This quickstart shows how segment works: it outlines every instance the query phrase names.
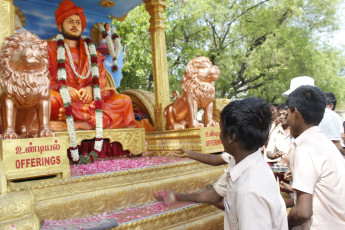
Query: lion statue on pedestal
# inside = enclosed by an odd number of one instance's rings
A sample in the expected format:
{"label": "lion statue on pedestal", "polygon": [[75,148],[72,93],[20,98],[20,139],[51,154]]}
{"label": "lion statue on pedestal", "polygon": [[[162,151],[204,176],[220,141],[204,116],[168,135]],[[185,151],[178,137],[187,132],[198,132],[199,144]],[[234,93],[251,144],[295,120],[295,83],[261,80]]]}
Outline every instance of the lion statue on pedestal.
{"label": "lion statue on pedestal", "polygon": [[[164,112],[166,119],[166,130],[175,130],[189,128],[196,128],[218,126],[219,124],[213,120],[212,116],[213,110],[213,103],[215,95],[215,86],[214,82],[219,78],[220,74],[219,68],[213,65],[207,57],[197,57],[190,61],[187,65],[182,81],[182,96],[176,91],[173,92],[173,96],[176,100],[165,108]],[[202,108],[204,111],[203,123],[198,122],[197,117],[198,108]]]}
{"label": "lion statue on pedestal", "polygon": [[[50,111],[50,97],[49,82],[50,84],[48,57],[46,42],[41,40],[38,36],[27,31],[19,33],[16,33],[4,40],[0,54],[0,86],[2,87],[0,100],[1,104],[1,116],[3,132],[1,138],[8,139],[23,137],[50,137],[56,135],[49,129]],[[37,114],[39,130],[32,129],[33,121]]]}

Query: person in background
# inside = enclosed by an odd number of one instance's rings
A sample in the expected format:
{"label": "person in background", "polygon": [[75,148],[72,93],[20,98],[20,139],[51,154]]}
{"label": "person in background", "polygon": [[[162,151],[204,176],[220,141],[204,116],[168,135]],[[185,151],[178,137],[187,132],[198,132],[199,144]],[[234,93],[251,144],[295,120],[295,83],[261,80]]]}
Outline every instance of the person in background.
{"label": "person in background", "polygon": [[[326,104],[325,116],[328,116],[332,117],[334,122],[329,123],[331,122],[326,123],[323,119],[320,124],[321,128],[327,132],[326,135],[331,137],[330,139],[333,141],[344,157],[345,155],[345,150],[343,149],[344,145],[342,139],[342,137],[344,133],[344,128],[343,126],[344,122],[342,118],[335,111],[337,101],[335,95],[331,92],[327,92],[329,93],[325,93],[326,99]],[[332,135],[333,130],[337,128],[338,126],[339,130],[340,138],[337,136]],[[337,125],[334,124],[335,120],[335,118],[338,123]],[[332,127],[327,127],[330,126]]]}
{"label": "person in background", "polygon": [[288,218],[289,227],[295,227],[292,229],[329,229],[336,230],[345,229],[345,181],[344,177],[345,173],[345,162],[335,145],[322,132],[319,125],[323,117],[326,104],[325,94],[319,88],[312,86],[300,86],[289,95],[286,101],[288,108],[288,122],[290,126],[291,135],[295,138],[294,143],[294,149],[290,164],[292,171],[292,187],[295,192],[295,204],[290,211]]}
{"label": "person in background", "polygon": [[[338,121],[336,113],[330,109],[326,109],[324,113],[323,118],[319,125],[322,131],[326,136],[328,138],[334,143],[340,152],[344,155],[344,149],[342,149],[340,145],[340,141],[342,140],[341,135],[339,131],[341,128]],[[286,97],[297,88],[301,86],[306,85],[314,86],[314,79],[310,77],[306,76],[301,76],[303,77],[297,77],[292,79],[290,83],[290,89],[282,94],[285,98]],[[335,109],[335,105],[333,103],[334,107]]]}
{"label": "person in background", "polygon": [[289,125],[287,121],[288,108],[286,104],[285,103],[280,105],[278,109],[278,113],[279,123],[271,134],[269,139],[268,144],[264,152],[264,155],[266,162],[274,163],[275,162],[281,161],[286,164],[289,164],[289,160],[284,157],[288,155],[288,153],[293,139],[290,133],[290,129]]}
{"label": "person in background", "polygon": [[271,103],[270,105],[270,109],[272,117],[272,120],[273,122],[271,126],[270,131],[269,133],[271,134],[275,128],[279,123],[279,117],[278,112],[279,104],[275,103]]}

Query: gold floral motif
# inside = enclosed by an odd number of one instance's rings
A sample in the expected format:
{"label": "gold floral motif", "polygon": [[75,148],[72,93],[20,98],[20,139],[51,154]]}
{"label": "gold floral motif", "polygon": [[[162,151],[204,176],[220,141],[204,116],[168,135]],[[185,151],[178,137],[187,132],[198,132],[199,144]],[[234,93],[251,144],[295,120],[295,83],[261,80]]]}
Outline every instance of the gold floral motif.
{"label": "gold floral motif", "polygon": [[0,229],[13,229],[12,225],[17,229],[39,229],[39,220],[34,213],[34,205],[33,194],[26,190],[23,191],[19,191],[8,193],[5,195],[0,196]]}

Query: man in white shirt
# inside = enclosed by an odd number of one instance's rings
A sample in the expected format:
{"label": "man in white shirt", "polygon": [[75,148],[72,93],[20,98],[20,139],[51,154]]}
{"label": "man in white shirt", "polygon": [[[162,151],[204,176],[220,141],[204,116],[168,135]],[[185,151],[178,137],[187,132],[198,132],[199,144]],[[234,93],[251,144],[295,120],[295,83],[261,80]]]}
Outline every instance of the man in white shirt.
{"label": "man in white shirt", "polygon": [[287,229],[287,217],[285,205],[280,193],[271,169],[264,160],[259,149],[265,142],[268,136],[270,123],[271,123],[269,106],[254,98],[250,98],[243,100],[237,100],[233,101],[222,110],[220,126],[221,131],[220,136],[225,151],[230,153],[233,157],[229,163],[227,179],[228,182],[226,196],[224,199],[225,212],[224,221],[224,229],[283,229]]}
{"label": "man in white shirt", "polygon": [[[271,163],[275,162],[282,161],[288,153],[293,139],[291,135],[290,134],[290,130],[289,125],[287,122],[288,106],[284,103],[279,106],[278,110],[279,120],[280,122],[273,132],[270,135],[268,143],[266,148],[264,152],[264,157],[266,161]],[[283,163],[289,164],[288,160]]]}
{"label": "man in white shirt", "polygon": [[292,135],[295,139],[294,144],[294,150],[291,161],[290,166],[292,170],[292,187],[295,191],[295,205],[290,211],[288,218],[290,228],[294,225],[294,229],[329,229],[336,230],[345,229],[345,162],[335,145],[322,132],[318,125],[322,119],[326,105],[325,95],[319,88],[312,86],[301,86],[294,90],[288,97],[286,102],[289,108],[288,121],[290,125],[290,130]]}
{"label": "man in white shirt", "polygon": [[335,110],[337,101],[334,94],[330,92],[326,93],[325,92],[326,100],[326,107],[324,117],[320,124],[319,125],[322,130],[326,136],[327,137],[334,143],[342,154],[344,157],[345,155],[345,150],[342,148],[344,147],[341,136],[344,133],[343,120],[334,110]]}
{"label": "man in white shirt", "polygon": [[[326,136],[328,138],[334,143],[340,152],[344,155],[345,155],[345,150],[341,148],[340,141],[341,141],[342,125],[340,125],[338,120],[337,115],[334,111],[331,111],[332,107],[328,107],[330,108],[326,109],[322,120],[319,125],[322,131]],[[290,83],[290,89],[282,94],[285,98],[286,97],[297,88],[301,86],[306,85],[314,86],[314,79],[310,77],[306,76],[300,76],[302,77],[297,77],[292,79]],[[333,100],[333,107],[335,108],[336,101],[335,99],[335,104]]]}

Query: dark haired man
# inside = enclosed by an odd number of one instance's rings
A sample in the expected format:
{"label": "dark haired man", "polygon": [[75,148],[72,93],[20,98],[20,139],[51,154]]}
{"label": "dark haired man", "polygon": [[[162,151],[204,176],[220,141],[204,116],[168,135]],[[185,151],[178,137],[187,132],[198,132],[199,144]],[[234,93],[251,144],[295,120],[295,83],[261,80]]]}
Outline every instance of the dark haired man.
{"label": "dark haired man", "polygon": [[290,130],[292,135],[295,139],[294,144],[295,149],[292,154],[290,165],[292,171],[293,179],[292,187],[295,191],[295,205],[291,210],[288,217],[290,227],[297,226],[293,229],[345,229],[345,181],[344,177],[345,173],[345,162],[335,145],[324,135],[318,126],[323,117],[326,104],[325,94],[319,88],[312,86],[300,86],[289,95],[286,101],[288,107],[288,121],[290,125]]}
{"label": "dark haired man", "polygon": [[229,173],[227,193],[224,201],[225,207],[231,207],[225,212],[224,225],[224,229],[287,229],[286,216],[286,208],[281,197],[271,169],[264,160],[259,149],[267,140],[269,129],[271,123],[269,106],[254,98],[249,98],[244,100],[236,100],[227,105],[221,112],[221,121],[220,125],[221,131],[220,137],[224,147],[225,151],[231,153],[234,166],[232,167],[230,162],[228,170]]}
{"label": "dark haired man", "polygon": [[[266,142],[271,122],[271,115],[268,103],[264,104],[261,100],[253,98],[249,98],[244,100],[236,100],[231,102],[222,110],[221,115],[220,130],[221,128],[220,138],[226,152],[231,153],[232,157],[224,179],[227,181],[227,188],[226,195],[224,199],[225,212],[224,223],[224,229],[287,229],[286,207],[280,195],[279,190],[273,175],[272,171],[263,158],[259,148]],[[169,192],[166,196],[161,198],[169,202],[178,200],[191,201],[190,197],[195,194],[176,194]],[[213,193],[213,200],[219,200],[223,198],[217,193]]]}
{"label": "dark haired man", "polygon": [[[286,104],[284,103],[279,106],[278,110],[278,114],[279,122],[280,122],[273,132],[270,135],[268,142],[267,148],[266,148],[264,153],[265,159],[268,162],[277,162],[281,160],[283,160],[288,153],[293,139],[290,133],[290,129],[289,125],[287,121],[288,108]],[[289,164],[288,159],[285,163]]]}

